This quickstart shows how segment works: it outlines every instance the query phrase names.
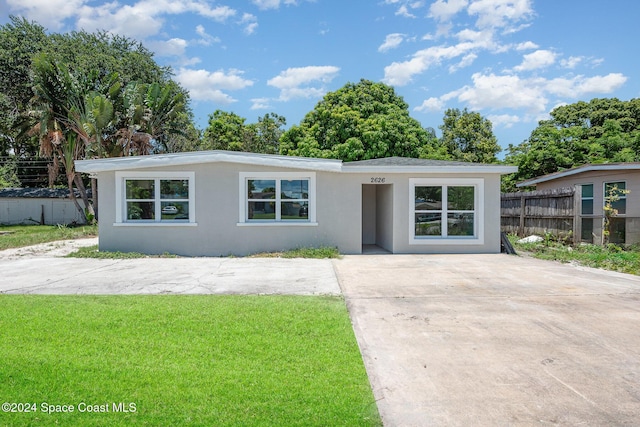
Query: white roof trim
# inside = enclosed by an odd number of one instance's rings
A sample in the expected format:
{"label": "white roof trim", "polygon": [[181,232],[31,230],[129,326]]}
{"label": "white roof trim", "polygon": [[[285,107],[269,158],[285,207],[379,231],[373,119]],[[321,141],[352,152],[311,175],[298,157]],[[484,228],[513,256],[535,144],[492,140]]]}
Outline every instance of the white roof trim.
{"label": "white roof trim", "polygon": [[215,150],[214,151],[189,152],[144,156],[138,156],[76,161],[76,171],[90,173],[158,167],[175,166],[204,163],[221,162],[236,163],[320,171],[341,172],[342,161],[331,159],[321,159],[274,155]]}
{"label": "white roof trim", "polygon": [[466,174],[471,173],[475,174],[480,173],[492,173],[507,174],[517,172],[517,166],[499,165],[473,164],[467,165],[454,165],[432,166],[402,166],[398,165],[388,166],[345,166],[341,169],[343,173],[445,173]]}
{"label": "white roof trim", "polygon": [[128,170],[219,162],[223,162],[318,171],[353,173],[428,173],[465,174],[490,173],[505,174],[517,172],[517,167],[505,165],[473,164],[463,165],[437,165],[413,166],[391,165],[364,165],[360,166],[343,164],[342,160],[311,158],[214,150],[212,151],[188,152],[157,155],[123,157],[76,161],[75,165],[78,172],[94,174],[101,172]]}
{"label": "white roof trim", "polygon": [[570,176],[591,171],[608,171],[631,170],[640,170],[640,163],[611,163],[607,164],[590,164],[570,169],[563,171],[545,175],[517,183],[516,186],[521,187],[531,186],[536,184]]}

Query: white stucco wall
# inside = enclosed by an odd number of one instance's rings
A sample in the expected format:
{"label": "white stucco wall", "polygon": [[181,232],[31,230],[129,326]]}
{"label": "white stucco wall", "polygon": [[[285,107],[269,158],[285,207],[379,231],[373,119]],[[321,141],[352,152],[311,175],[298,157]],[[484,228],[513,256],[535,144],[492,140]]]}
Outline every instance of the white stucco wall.
{"label": "white stucco wall", "polygon": [[[317,225],[245,225],[239,224],[240,187],[239,176],[241,172],[301,172],[301,170],[230,163],[211,163],[159,168],[144,168],[143,171],[189,171],[195,173],[195,225],[178,224],[166,226],[116,225],[115,172],[102,172],[98,174],[100,217],[100,249],[110,251],[135,251],[158,254],[166,252],[188,256],[214,256],[243,255],[257,252],[283,250],[304,246],[336,245],[342,254],[361,254],[363,240],[362,217],[363,184],[372,184],[372,174],[328,172],[316,171]],[[392,225],[376,229],[377,238],[393,253],[483,253],[500,251],[499,174],[472,175],[484,179],[484,242],[479,245],[447,245],[429,244],[417,245],[409,243],[409,178],[424,177],[451,177],[451,175],[409,174],[380,174],[384,179],[385,191],[377,192],[376,221],[390,221]]]}

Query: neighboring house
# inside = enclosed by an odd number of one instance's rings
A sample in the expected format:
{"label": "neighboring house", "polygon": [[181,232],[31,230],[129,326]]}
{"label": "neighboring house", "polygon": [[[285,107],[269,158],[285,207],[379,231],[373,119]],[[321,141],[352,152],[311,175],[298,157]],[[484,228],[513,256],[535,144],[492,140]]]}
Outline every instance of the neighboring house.
{"label": "neighboring house", "polygon": [[565,187],[575,187],[579,220],[577,224],[577,234],[584,242],[597,243],[602,242],[602,236],[604,212],[603,208],[611,189],[626,190],[627,194],[619,193],[619,200],[612,203],[612,207],[618,210],[618,214],[612,219],[609,241],[615,243],[631,244],[640,242],[640,163],[611,163],[607,164],[589,164],[527,180],[517,184],[518,187],[534,186],[539,190],[544,190]]}
{"label": "neighboring house", "polygon": [[334,246],[345,254],[357,254],[376,246],[393,253],[500,253],[500,175],[517,171],[513,166],[493,165],[400,158],[390,158],[347,163],[333,160],[221,151],[184,153],[78,161],[75,169],[97,176],[100,212],[99,242],[101,250],[135,251],[153,254],[168,252],[188,256],[213,256],[238,255],[303,247]]}
{"label": "neighboring house", "polygon": [[[85,217],[77,209],[74,203],[69,197],[69,190],[65,189],[33,188],[7,188],[0,190],[0,224],[6,225],[19,224],[42,224],[53,225],[60,224],[85,223]],[[83,206],[82,200],[77,201]]]}

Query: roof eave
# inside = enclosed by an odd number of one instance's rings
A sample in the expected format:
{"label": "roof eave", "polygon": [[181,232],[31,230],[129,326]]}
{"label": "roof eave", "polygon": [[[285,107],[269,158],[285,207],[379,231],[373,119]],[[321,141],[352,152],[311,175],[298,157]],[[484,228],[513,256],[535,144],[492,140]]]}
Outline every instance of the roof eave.
{"label": "roof eave", "polygon": [[351,173],[418,173],[469,174],[487,173],[498,174],[508,174],[517,172],[517,166],[495,165],[475,165],[470,165],[422,166],[351,166],[343,165],[342,172]]}
{"label": "roof eave", "polygon": [[340,172],[342,163],[340,160],[326,159],[319,159],[270,155],[224,152],[196,152],[192,153],[181,153],[152,156],[142,156],[106,159],[88,160],[81,160],[76,162],[76,170],[80,172],[91,173],[107,172],[111,171],[187,165],[214,162],[235,163],[264,166],[280,167],[320,171]]}
{"label": "roof eave", "polygon": [[533,186],[539,183],[551,181],[582,173],[594,171],[621,170],[640,170],[640,163],[622,164],[617,163],[615,164],[598,164],[582,166],[551,174],[545,175],[517,183],[516,187],[522,187]]}

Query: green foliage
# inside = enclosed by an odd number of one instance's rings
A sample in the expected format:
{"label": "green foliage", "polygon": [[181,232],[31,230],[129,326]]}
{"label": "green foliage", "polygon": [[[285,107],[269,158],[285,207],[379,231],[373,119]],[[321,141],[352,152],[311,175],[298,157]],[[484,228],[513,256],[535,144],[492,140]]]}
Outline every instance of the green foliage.
{"label": "green foliage", "polygon": [[640,161],[640,99],[621,101],[615,98],[609,99],[593,99],[589,102],[578,102],[574,104],[558,107],[551,112],[551,118],[540,122],[537,128],[533,130],[529,138],[520,145],[509,145],[505,162],[519,166],[519,172],[506,179],[507,184],[505,190],[514,189],[517,182],[589,163],[625,162]]}
{"label": "green foliage", "polygon": [[449,109],[445,112],[443,123],[440,127],[443,133],[440,141],[446,148],[452,159],[461,161],[483,163],[493,163],[497,162],[496,154],[500,152],[501,149],[492,130],[492,124],[489,120],[484,118],[478,112],[470,112],[465,108],[464,110],[454,109]]}
{"label": "green foliage", "polygon": [[382,83],[375,83],[364,79],[357,83],[349,83],[337,91],[328,93],[302,121],[299,125],[293,126],[283,134],[280,143],[281,154],[309,157],[334,158],[351,161],[394,156],[411,157],[442,157],[447,155],[438,146],[434,132],[422,128],[419,122],[409,116],[408,106],[401,97],[396,94],[393,88]]}
{"label": "green foliage", "polygon": [[[82,412],[77,409],[71,413],[2,413],[3,425],[109,426],[147,425],[152,426],[307,426],[382,426],[344,301],[339,297],[250,296],[58,296],[0,295],[1,355],[2,401],[77,405],[81,402],[109,405],[110,412]],[[115,412],[112,403],[135,403],[135,412]]]}
{"label": "green foliage", "polygon": [[17,176],[17,167],[15,162],[10,161],[0,166],[0,188],[15,188],[20,187],[20,182]]}
{"label": "green foliage", "polygon": [[208,125],[204,132],[202,148],[207,149],[237,151],[270,154],[278,154],[280,139],[284,131],[282,127],[286,125],[286,119],[274,113],[270,113],[258,119],[258,123],[250,124],[245,124],[245,119],[234,113],[217,110],[209,117]]}

